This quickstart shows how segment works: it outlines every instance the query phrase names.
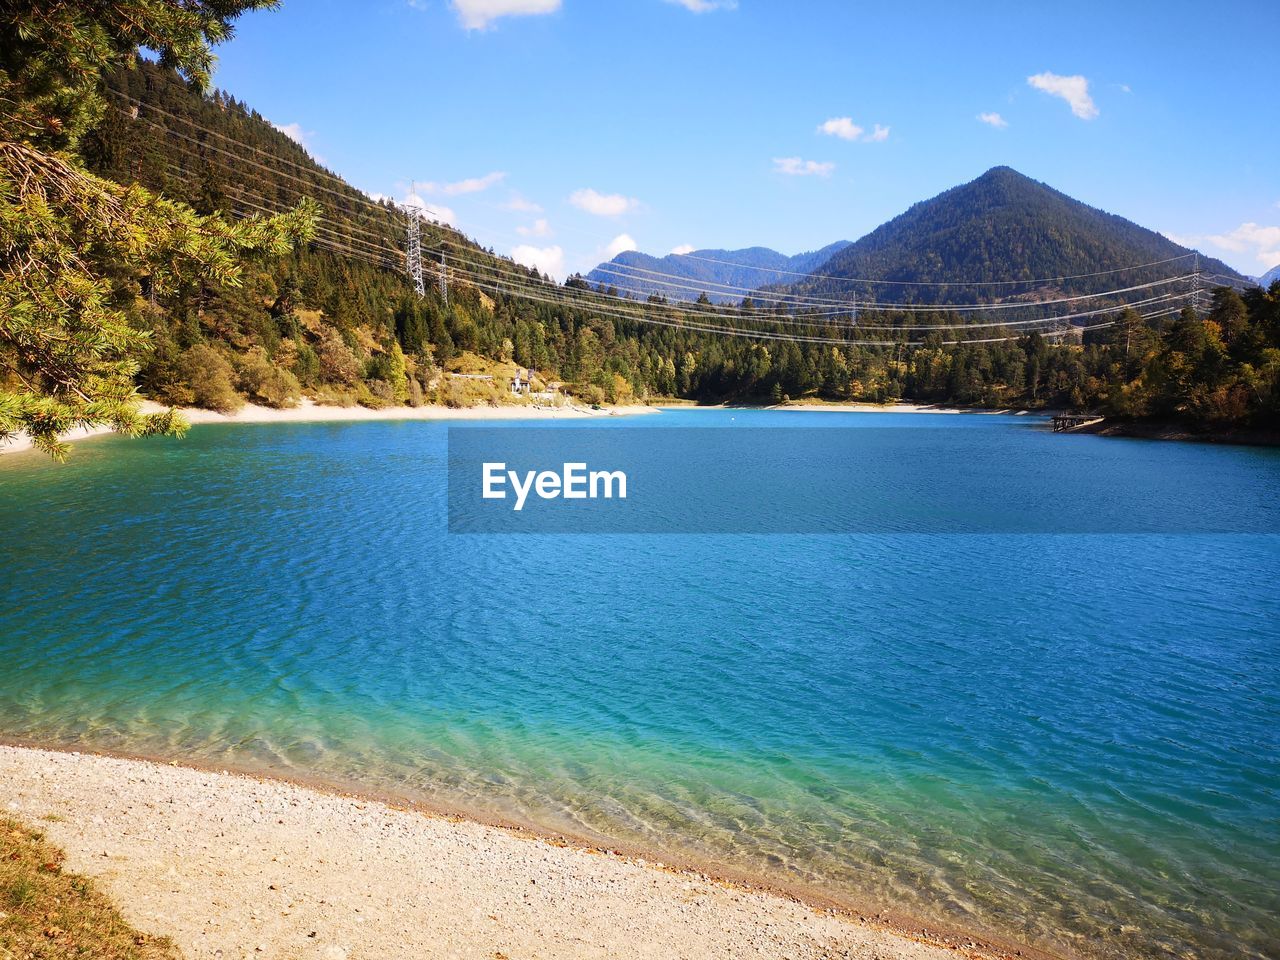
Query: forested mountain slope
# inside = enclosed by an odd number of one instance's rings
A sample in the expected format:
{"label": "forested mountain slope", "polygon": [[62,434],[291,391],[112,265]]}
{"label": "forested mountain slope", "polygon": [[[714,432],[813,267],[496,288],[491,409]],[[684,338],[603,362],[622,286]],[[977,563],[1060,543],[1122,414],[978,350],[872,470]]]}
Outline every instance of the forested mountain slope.
{"label": "forested mountain slope", "polygon": [[[12,3],[0,10],[0,91],[9,108],[0,112],[0,443],[20,432],[54,457],[66,453],[60,436],[78,427],[105,426],[131,434],[181,433],[181,417],[141,412],[135,395],[226,410],[250,400],[284,407],[305,393],[323,402],[364,404],[510,402],[498,379],[479,392],[457,389],[479,366],[502,376],[519,365],[564,382],[577,398],[599,402],[675,396],[704,400],[914,400],[1005,406],[1091,408],[1121,417],[1178,419],[1215,432],[1276,425],[1280,414],[1280,288],[1204,289],[1217,278],[1179,274],[1188,256],[1162,237],[1078,203],[1003,167],[919,206],[837,254],[802,286],[778,296],[755,290],[739,304],[649,302],[602,292],[579,276],[559,285],[437,224],[424,223],[361,193],[316,163],[252,109],[223,93],[206,93],[214,45],[229,40],[236,17],[271,0],[226,0],[216,3]],[[869,298],[805,299],[804,290],[824,292],[855,273],[892,278]],[[420,225],[422,259],[407,256],[406,225]],[[416,263],[429,281],[420,293],[407,268]],[[1101,297],[1098,291],[1126,283],[1133,295]],[[1168,253],[1176,264],[1134,264]],[[167,66],[138,62],[147,49]],[[1202,264],[1237,283],[1224,265]],[[1142,285],[1138,268],[1160,274]]]}
{"label": "forested mountain slope", "polygon": [[[1082,294],[1129,286],[1192,271],[1194,252],[1121,217],[1093,208],[1007,167],[995,167],[975,180],[919,203],[831,257],[809,277],[789,286],[794,293],[908,302],[956,303],[1017,298],[1032,300],[1059,294]],[[1201,270],[1238,280],[1245,279],[1221,261],[1201,257]],[[1043,278],[1073,278],[1040,284],[1009,283]],[[864,278],[898,283],[858,284],[849,278]],[[1182,259],[1141,269],[1124,269],[1174,258]]]}
{"label": "forested mountain slope", "polygon": [[555,322],[536,323],[537,308],[515,318],[502,295],[491,296],[466,281],[501,277],[504,284],[546,284],[536,273],[493,255],[450,227],[423,222],[422,247],[428,259],[443,247],[450,256],[448,304],[437,288],[430,264],[427,295],[416,297],[405,271],[405,215],[388,203],[377,203],[316,163],[302,148],[248,106],[221,92],[201,96],[170,70],[145,62],[112,75],[105,118],[81,143],[81,154],[91,170],[123,184],[136,183],[192,205],[196,210],[238,216],[287,210],[308,196],[322,208],[315,242],[285,258],[261,263],[242,287],[208,285],[186,290],[145,312],[155,348],[141,375],[141,385],[154,396],[177,403],[232,408],[245,399],[272,404],[287,404],[304,392],[330,402],[376,405],[405,402],[468,402],[505,399],[499,389],[491,397],[461,394],[440,369],[463,351],[537,368],[572,380],[605,381],[615,394],[613,378],[604,376],[598,352],[578,342],[586,323],[564,311]]}
{"label": "forested mountain slope", "polygon": [[[424,298],[415,296],[404,271],[404,216],[341,182],[250,108],[223,94],[199,95],[170,72],[146,63],[114,76],[115,108],[81,145],[89,167],[123,183],[138,182],[207,210],[236,215],[292,206],[305,195],[319,201],[323,216],[314,242],[286,257],[259,261],[242,287],[197,284],[149,305],[143,289],[137,322],[151,330],[155,349],[141,372],[141,387],[160,399],[225,409],[247,400],[286,405],[303,392],[333,403],[473,402],[487,398],[460,395],[442,369],[473,355],[539,369],[591,402],[673,395],[710,400],[814,396],[844,400],[906,399],[991,405],[1092,407],[1123,416],[1179,417],[1208,426],[1275,420],[1280,376],[1280,323],[1275,300],[1257,290],[1243,301],[1228,290],[1218,295],[1211,321],[1098,316],[1082,347],[1072,335],[1060,343],[1035,331],[1063,332],[1063,325],[983,329],[980,314],[863,309],[855,329],[838,312],[819,308],[668,306],[599,295],[580,277],[559,286],[445,227],[425,225],[422,242],[430,258],[442,247],[448,257],[449,301],[430,282]],[[848,271],[917,278],[1055,276],[1180,253],[1164,238],[1079,204],[1008,170],[998,169],[973,183],[925,203],[832,257],[800,290],[825,291],[824,283]],[[906,303],[922,294],[906,286],[897,292]],[[764,254],[749,269],[773,262]]]}

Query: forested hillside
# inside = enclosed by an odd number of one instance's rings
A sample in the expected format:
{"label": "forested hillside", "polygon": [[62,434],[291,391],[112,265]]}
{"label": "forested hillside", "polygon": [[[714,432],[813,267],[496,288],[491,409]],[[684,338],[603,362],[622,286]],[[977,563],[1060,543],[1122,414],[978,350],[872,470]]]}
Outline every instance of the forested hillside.
{"label": "forested hillside", "polygon": [[[903,309],[859,309],[858,314],[789,293],[726,306],[703,302],[678,306],[603,294],[579,277],[560,286],[440,225],[422,225],[428,282],[425,297],[415,296],[404,269],[404,215],[344,184],[247,106],[222,93],[200,94],[170,69],[143,62],[112,74],[103,117],[74,146],[86,167],[122,184],[136,183],[207,213],[234,217],[287,210],[310,197],[321,209],[311,238],[284,255],[249,251],[238,285],[207,272],[173,286],[155,284],[146,272],[124,271],[109,282],[133,325],[152,337],[136,379],[145,393],[166,402],[232,410],[245,401],[287,406],[306,393],[322,402],[367,404],[504,402],[503,390],[467,391],[445,372],[486,363],[533,368],[589,403],[678,396],[703,401],[773,401],[806,397],[870,401],[901,399],[996,406],[1093,408],[1124,417],[1175,417],[1210,429],[1276,423],[1280,393],[1280,291],[1217,292],[1207,321],[1176,308],[1191,297],[1189,282],[1164,293],[1156,306],[1120,314],[1110,300],[1085,312],[1050,304],[1011,323],[954,307],[914,309],[904,287]],[[1170,243],[1151,233],[1138,248],[1127,240],[1137,228],[1046,190],[1011,172],[998,170],[960,192],[950,215],[926,203],[899,217],[937,248],[905,243],[899,220],[836,254],[822,272],[892,270],[892,257],[902,256],[901,276],[953,279],[1060,275],[1151,259]],[[1062,225],[1083,218],[1099,227],[1097,243],[1076,243]],[[996,227],[975,237],[973,214],[984,201]],[[448,302],[434,284],[438,255],[447,260]],[[825,291],[821,275],[802,290]]]}
{"label": "forested hillside", "polygon": [[[972,181],[916,205],[833,256],[810,277],[791,285],[792,292],[810,295],[855,297],[896,302],[959,303],[1017,298],[1036,301],[1058,294],[1082,294],[1135,285],[1190,271],[1192,251],[1123,218],[1095,209],[1007,167],[996,167]],[[1246,280],[1227,265],[1206,257],[1199,264],[1203,271],[1236,281]],[[849,278],[864,278],[892,283],[860,284]],[[1021,283],[1042,278],[1065,278],[1040,284]],[[1141,264],[1153,265],[1121,272],[1117,269]]]}
{"label": "forested hillside", "polygon": [[673,301],[695,301],[701,295],[716,303],[738,303],[743,297],[743,292],[768,285],[789,282],[790,276],[808,274],[825,264],[833,255],[849,246],[849,241],[838,241],[817,250],[789,257],[769,248],[755,247],[737,250],[695,250],[687,254],[670,254],[661,258],[635,251],[624,252],[591,271],[585,278],[592,285],[615,289],[621,293],[643,299],[653,295]]}
{"label": "forested hillside", "polygon": [[[218,91],[202,97],[172,71],[145,61],[111,76],[104,119],[82,139],[80,152],[91,171],[124,184],[136,183],[192,205],[198,212],[248,215],[288,209],[304,198],[314,198],[321,212],[315,241],[283,258],[260,260],[240,287],[205,285],[183,288],[145,312],[155,348],[140,374],[141,387],[161,401],[231,410],[248,400],[276,406],[293,403],[304,391],[326,402],[378,405],[430,399],[446,400],[436,364],[450,359],[456,346],[446,318],[465,349],[497,350],[499,346],[480,340],[463,297],[447,316],[433,297],[418,303],[405,281],[402,253],[403,218],[390,204],[380,205],[315,164],[302,148],[245,105]],[[426,243],[464,240],[448,228],[424,225]]]}

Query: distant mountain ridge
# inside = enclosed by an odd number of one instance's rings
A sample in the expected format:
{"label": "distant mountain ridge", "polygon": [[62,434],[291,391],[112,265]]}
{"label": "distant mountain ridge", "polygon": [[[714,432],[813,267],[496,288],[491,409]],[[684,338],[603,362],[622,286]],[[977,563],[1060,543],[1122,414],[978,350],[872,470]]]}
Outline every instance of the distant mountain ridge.
{"label": "distant mountain ridge", "polygon": [[[809,277],[784,286],[792,293],[830,297],[864,297],[893,302],[956,302],[1010,299],[1042,299],[1051,293],[1090,293],[1130,286],[1191,272],[1193,251],[1131,221],[1087,205],[1008,167],[995,167],[974,180],[921,202],[834,255]],[[1223,262],[1201,255],[1201,271],[1245,279]],[[852,277],[900,283],[859,284]],[[1064,277],[1043,284],[1005,283]]]}
{"label": "distant mountain ridge", "polygon": [[[946,303],[1044,300],[1060,294],[1079,295],[1136,287],[1192,273],[1195,251],[1124,218],[1090,206],[1003,165],[991,169],[978,178],[919,203],[853,243],[841,242],[790,258],[764,246],[737,250],[701,250],[658,258],[638,251],[624,253],[590,271],[586,280],[640,299],[656,293],[670,300],[693,300],[703,293],[716,302],[737,303],[748,289],[802,296],[897,303]],[[1200,255],[1200,271],[1246,282],[1247,278],[1219,260]],[[1153,289],[1156,293],[1176,291],[1173,285]],[[1280,276],[1280,266],[1266,277]]]}
{"label": "distant mountain ridge", "polygon": [[1280,265],[1277,265],[1258,278],[1258,284],[1264,288],[1269,288],[1271,284],[1280,281]]}
{"label": "distant mountain ridge", "polygon": [[592,270],[586,277],[590,284],[616,287],[622,293],[642,299],[655,294],[671,300],[696,300],[703,292],[714,302],[738,302],[743,298],[742,289],[751,290],[771,284],[788,282],[792,275],[811,273],[849,245],[849,241],[838,241],[820,249],[789,256],[765,247],[754,247],[737,250],[708,249],[657,257],[637,251],[624,252]]}

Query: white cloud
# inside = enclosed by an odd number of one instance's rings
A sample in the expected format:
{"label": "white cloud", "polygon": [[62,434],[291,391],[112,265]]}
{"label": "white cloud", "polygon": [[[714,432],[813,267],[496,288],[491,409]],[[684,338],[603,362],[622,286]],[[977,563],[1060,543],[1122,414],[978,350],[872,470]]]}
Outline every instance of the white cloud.
{"label": "white cloud", "polygon": [[316,152],[312,140],[315,136],[315,131],[305,131],[300,124],[295,122],[287,124],[271,124],[274,128],[302,147],[317,161],[322,164],[326,163],[325,158]]}
{"label": "white cloud", "polygon": [[546,237],[551,236],[553,232],[547,220],[543,218],[538,218],[532,226],[516,226],[516,232],[521,235],[528,237]]}
{"label": "white cloud", "polygon": [[568,199],[574,206],[592,215],[612,217],[620,216],[639,207],[639,200],[619,194],[602,194],[590,188],[576,190]]}
{"label": "white cloud", "polygon": [[1028,77],[1026,82],[1032,87],[1065,100],[1069,105],[1074,115],[1083,120],[1092,120],[1100,114],[1088,91],[1089,81],[1081,75],[1061,76],[1048,71]]}
{"label": "white cloud", "polygon": [[456,212],[451,208],[441,205],[427,206],[424,212],[428,219],[435,220],[448,225],[456,227],[458,224],[458,218]]}
{"label": "white cloud", "polygon": [[512,249],[511,256],[517,262],[527,267],[535,268],[544,273],[550,274],[554,278],[558,279],[564,275],[564,267],[565,261],[563,249],[559,246],[555,245],[545,248],[540,248],[529,245],[519,245]]}
{"label": "white cloud", "polygon": [[506,176],[506,172],[492,172],[481,177],[470,178],[452,183],[440,183],[430,182],[423,184],[424,191],[428,193],[439,193],[449,196],[455,196],[481,192],[502,181]]}
{"label": "white cloud", "polygon": [[403,206],[419,208],[427,219],[434,220],[453,226],[457,226],[457,215],[451,208],[436,204],[429,204],[417,193],[410,191],[400,202]]}
{"label": "white cloud", "polygon": [[981,122],[996,128],[1001,129],[1008,127],[1008,123],[998,112],[985,112],[977,115],[977,119]]}
{"label": "white cloud", "polygon": [[732,10],[737,9],[737,0],[667,0],[667,2],[679,5],[692,12],[700,14],[720,10]]}
{"label": "white cloud", "polygon": [[[1280,263],[1280,226],[1263,226],[1249,221],[1226,233],[1209,235],[1186,235],[1163,231],[1163,235],[1182,246],[1190,248],[1214,247],[1222,254],[1221,258],[1233,262],[1238,268],[1243,261],[1239,255],[1252,256],[1253,262],[1262,266],[1263,272]],[[1251,268],[1245,267],[1242,272],[1249,273]]]}
{"label": "white cloud", "polygon": [[1264,271],[1280,263],[1280,226],[1264,226],[1251,222],[1242,224],[1227,234],[1211,235],[1205,238],[1207,242],[1222,249],[1237,253],[1249,253],[1253,255],[1255,262],[1262,265]]}
{"label": "white cloud", "polygon": [[817,128],[817,132],[824,135],[833,136],[847,141],[882,142],[889,138],[889,128],[877,123],[871,133],[866,133],[865,129],[852,121],[851,117],[835,117],[827,120]]}
{"label": "white cloud", "polygon": [[510,211],[534,214],[539,214],[543,212],[543,208],[538,204],[528,200],[518,193],[513,191],[508,202],[503,205],[505,209]]}
{"label": "white cloud", "polygon": [[683,244],[674,248],[669,252],[673,255],[685,255],[693,252],[696,248],[691,244]]}
{"label": "white cloud", "polygon": [[1123,93],[1128,94],[1132,94],[1132,88],[1127,84],[1118,84],[1119,88]]}
{"label": "white cloud", "polygon": [[464,28],[468,30],[486,30],[495,19],[507,16],[518,16],[550,14],[560,10],[562,0],[452,0],[452,4]]}
{"label": "white cloud", "polygon": [[304,131],[302,127],[298,122],[286,124],[272,124],[274,128],[292,140],[299,145],[305,148],[309,147],[308,139],[314,135],[314,131]]}
{"label": "white cloud", "polygon": [[636,242],[629,234],[623,233],[613,239],[606,248],[607,258],[611,260],[621,253],[638,249]]}
{"label": "white cloud", "polygon": [[830,118],[818,127],[818,132],[826,135],[833,136],[850,141],[856,141],[864,132],[863,128],[853,123],[852,119],[848,117]]}
{"label": "white cloud", "polygon": [[773,158],[775,173],[791,176],[813,176],[828,177],[835,170],[835,164],[830,162],[820,162],[809,160],[804,160],[799,157]]}

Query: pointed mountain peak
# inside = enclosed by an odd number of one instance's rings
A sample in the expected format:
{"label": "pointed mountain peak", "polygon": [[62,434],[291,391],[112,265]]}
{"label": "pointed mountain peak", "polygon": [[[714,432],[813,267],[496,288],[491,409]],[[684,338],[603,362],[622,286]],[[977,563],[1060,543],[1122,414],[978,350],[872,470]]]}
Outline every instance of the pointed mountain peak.
{"label": "pointed mountain peak", "polygon": [[[1058,289],[1080,294],[1119,285],[1165,280],[1180,269],[1177,259],[1191,254],[1189,250],[1144,227],[1081,202],[1007,166],[995,166],[973,180],[921,202],[830,258],[813,276],[795,285],[797,293],[850,296],[852,278],[876,280],[875,294],[884,300],[960,302],[978,295],[985,299],[1029,294],[1032,288],[1016,286],[1040,278],[1073,278],[1063,282],[1044,282],[1039,296]],[[1201,263],[1207,271],[1235,277],[1231,267],[1206,257]],[[991,284],[990,290],[974,289],[974,284]],[[903,286],[885,285],[898,280]]]}

